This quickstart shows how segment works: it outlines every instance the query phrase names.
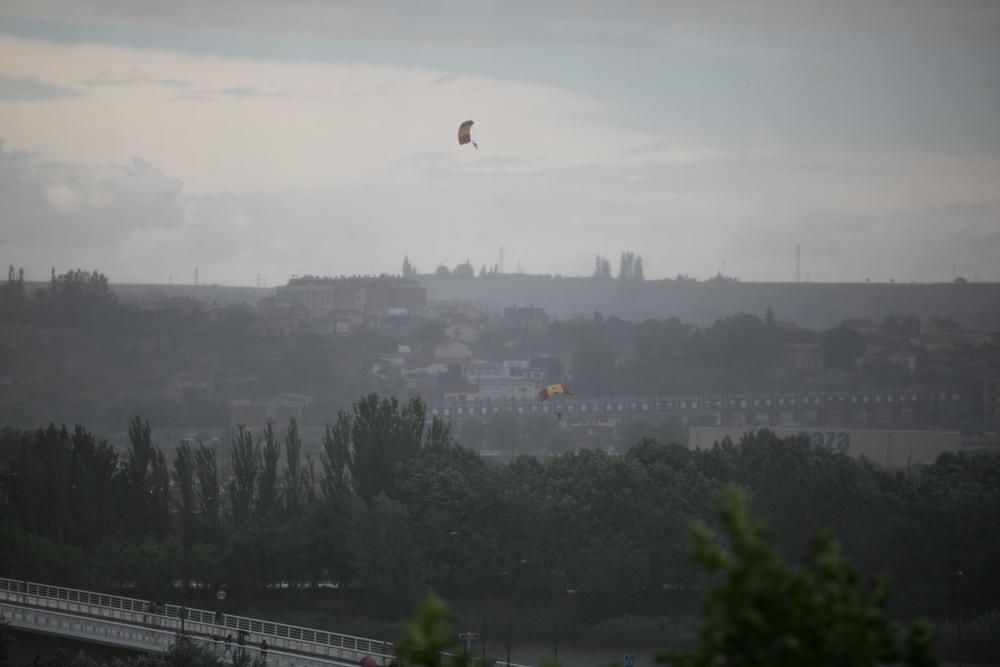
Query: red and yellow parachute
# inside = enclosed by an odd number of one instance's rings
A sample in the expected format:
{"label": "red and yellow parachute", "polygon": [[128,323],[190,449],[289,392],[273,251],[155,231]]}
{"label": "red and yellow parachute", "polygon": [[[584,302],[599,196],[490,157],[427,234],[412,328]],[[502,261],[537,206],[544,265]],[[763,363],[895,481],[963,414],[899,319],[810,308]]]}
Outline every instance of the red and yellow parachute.
{"label": "red and yellow parachute", "polygon": [[560,395],[572,395],[569,386],[566,384],[561,383],[559,384],[553,384],[545,387],[539,391],[538,396],[541,401],[544,401],[553,396]]}

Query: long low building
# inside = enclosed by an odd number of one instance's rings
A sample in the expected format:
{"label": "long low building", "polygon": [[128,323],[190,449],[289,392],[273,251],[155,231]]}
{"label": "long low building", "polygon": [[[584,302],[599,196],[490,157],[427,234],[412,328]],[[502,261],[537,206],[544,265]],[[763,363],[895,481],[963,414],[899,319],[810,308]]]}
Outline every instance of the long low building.
{"label": "long low building", "polygon": [[[955,431],[841,429],[826,427],[778,427],[770,430],[781,438],[798,437],[806,438],[812,446],[844,453],[854,458],[864,457],[887,468],[903,469],[915,466],[932,464],[940,454],[950,451],[957,452],[961,446],[960,432]],[[706,449],[728,437],[735,443],[739,443],[743,436],[751,434],[758,430],[753,427],[690,427],[688,446],[695,449]]]}

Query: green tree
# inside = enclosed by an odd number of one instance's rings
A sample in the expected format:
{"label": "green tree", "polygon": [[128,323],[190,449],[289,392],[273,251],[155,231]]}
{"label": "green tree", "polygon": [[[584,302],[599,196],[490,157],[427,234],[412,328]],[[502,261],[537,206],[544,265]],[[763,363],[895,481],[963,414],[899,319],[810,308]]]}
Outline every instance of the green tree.
{"label": "green tree", "polygon": [[220,489],[215,451],[199,442],[199,447],[194,453],[194,471],[196,479],[198,509],[197,509],[203,539],[213,541],[218,538],[219,527]]}
{"label": "green tree", "polygon": [[239,527],[254,516],[257,486],[261,462],[260,448],[255,442],[252,432],[245,426],[240,425],[233,440],[231,453],[233,477],[228,486],[228,493],[230,504],[230,516],[234,526]]}
{"label": "green tree", "polygon": [[[391,498],[395,497],[409,462],[417,455],[424,443],[426,406],[421,399],[416,398],[401,406],[396,398],[381,398],[376,394],[371,394],[355,402],[352,415],[341,411],[336,424],[327,426],[324,442],[323,464],[324,468],[323,488],[327,498],[333,497],[349,482],[351,490],[367,502],[382,492]],[[436,417],[426,435],[429,440],[451,436]]]}
{"label": "green tree", "polygon": [[421,607],[412,619],[407,622],[400,636],[395,643],[395,650],[404,665],[427,667],[464,667],[471,662],[470,656],[464,654],[454,655],[450,653],[457,643],[451,615],[444,602],[434,594],[428,594]]}
{"label": "green tree", "polygon": [[170,489],[168,469],[164,453],[152,445],[152,436],[149,423],[136,415],[129,424],[129,432],[128,461],[125,476],[129,503],[127,507],[130,531],[133,536],[141,536],[151,531],[163,536],[170,529]]}
{"label": "green tree", "polygon": [[173,474],[175,486],[179,495],[178,519],[182,543],[188,548],[195,539],[195,499],[196,493],[194,456],[189,442],[181,441],[176,451],[173,466],[174,470]]}
{"label": "green tree", "polygon": [[597,279],[611,279],[611,269],[609,260],[607,258],[597,255],[595,258],[595,266],[593,274],[593,277]]}
{"label": "green tree", "polygon": [[284,471],[283,491],[284,507],[286,516],[298,516],[306,501],[306,469],[301,458],[301,440],[299,436],[297,421],[290,417],[285,439],[286,465]]}
{"label": "green tree", "polygon": [[870,589],[863,585],[831,534],[825,532],[813,541],[800,568],[787,564],[773,544],[768,527],[750,517],[745,498],[739,490],[730,487],[722,498],[717,512],[720,526],[728,545],[721,544],[718,535],[702,522],[696,523],[692,533],[692,558],[712,576],[695,649],[660,652],[658,662],[685,667],[734,666],[870,666],[892,663],[923,667],[937,665],[932,651],[933,631],[928,624],[916,623],[905,634],[885,616],[889,590],[882,579]]}
{"label": "green tree", "polygon": [[278,483],[278,468],[280,456],[280,443],[274,434],[273,425],[269,420],[265,428],[263,442],[261,448],[260,463],[254,511],[257,517],[262,518],[268,516],[278,509],[279,494]]}

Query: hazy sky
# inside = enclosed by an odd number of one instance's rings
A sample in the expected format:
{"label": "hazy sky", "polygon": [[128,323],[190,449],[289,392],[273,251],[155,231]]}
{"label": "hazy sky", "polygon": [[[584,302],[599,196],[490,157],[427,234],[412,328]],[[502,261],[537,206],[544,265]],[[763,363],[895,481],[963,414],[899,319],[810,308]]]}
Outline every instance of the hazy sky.
{"label": "hazy sky", "polygon": [[[46,279],[50,267],[99,269],[115,282],[191,282],[198,265],[202,283],[282,285],[291,274],[399,272],[404,254],[422,271],[470,260],[476,268],[497,263],[503,245],[506,270],[588,276],[598,252],[616,261],[623,249],[641,253],[648,277],[711,276],[722,269],[745,280],[793,280],[796,242],[802,245],[802,277],[818,281],[951,280],[953,268],[970,279],[1000,281],[1000,1],[639,2],[472,0],[406,2],[55,0],[0,0],[0,262],[24,266],[30,278]],[[456,145],[457,126],[468,118],[481,151]]]}

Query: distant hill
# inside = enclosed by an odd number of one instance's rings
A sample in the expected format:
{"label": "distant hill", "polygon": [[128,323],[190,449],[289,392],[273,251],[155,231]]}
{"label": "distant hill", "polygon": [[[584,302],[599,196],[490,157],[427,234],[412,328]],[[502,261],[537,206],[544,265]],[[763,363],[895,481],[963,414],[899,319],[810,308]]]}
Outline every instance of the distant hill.
{"label": "distant hill", "polygon": [[1000,330],[1000,283],[760,283],[725,280],[654,280],[627,283],[589,278],[563,278],[523,275],[503,275],[476,279],[429,276],[417,277],[428,290],[428,300],[465,300],[495,309],[517,305],[539,305],[557,318],[595,313],[633,320],[675,318],[704,327],[722,317],[742,312],[763,314],[770,305],[777,319],[813,329],[830,328],[849,318],[868,318],[878,323],[887,315],[915,315],[924,320],[931,316],[952,318],[966,328],[980,330]]}
{"label": "distant hill", "polygon": [[[552,277],[514,274],[477,278],[461,278],[424,275],[416,277],[428,291],[428,301],[457,300],[472,302],[489,311],[517,305],[539,305],[555,317],[592,316],[594,312],[631,320],[676,318],[704,327],[720,318],[745,311],[763,315],[770,305],[777,319],[813,329],[827,329],[849,318],[867,318],[877,323],[888,315],[915,315],[925,321],[930,317],[952,318],[968,330],[1000,330],[1000,283],[767,283],[720,280],[651,280],[634,283],[574,277]],[[144,300],[157,296],[190,296],[211,305],[256,304],[275,293],[272,288],[218,286],[112,284],[112,289],[124,300]],[[34,283],[28,288],[41,287],[46,283]]]}

